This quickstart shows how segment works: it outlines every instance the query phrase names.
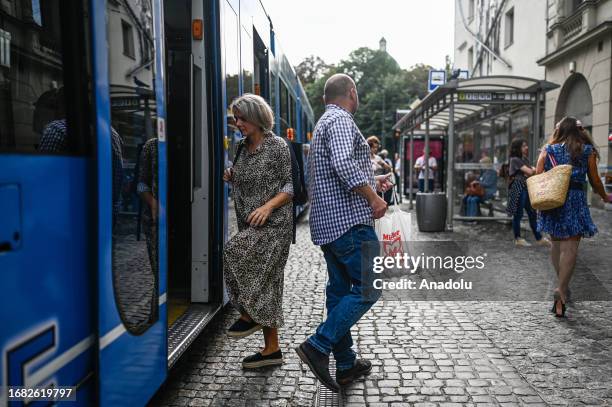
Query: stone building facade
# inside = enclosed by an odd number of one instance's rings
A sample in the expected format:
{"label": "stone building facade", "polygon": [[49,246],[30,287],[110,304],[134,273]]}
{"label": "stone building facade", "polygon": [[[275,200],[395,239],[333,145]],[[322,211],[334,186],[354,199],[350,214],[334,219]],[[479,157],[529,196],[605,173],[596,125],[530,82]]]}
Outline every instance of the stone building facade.
{"label": "stone building facade", "polygon": [[612,150],[609,139],[612,129],[612,0],[547,0],[546,55],[537,62],[546,69],[546,79],[561,86],[546,95],[545,108],[546,113],[545,126],[545,134],[551,134],[557,121],[567,115],[575,116],[583,122],[585,127],[590,130],[601,155],[600,171],[612,175],[608,170],[612,157]]}

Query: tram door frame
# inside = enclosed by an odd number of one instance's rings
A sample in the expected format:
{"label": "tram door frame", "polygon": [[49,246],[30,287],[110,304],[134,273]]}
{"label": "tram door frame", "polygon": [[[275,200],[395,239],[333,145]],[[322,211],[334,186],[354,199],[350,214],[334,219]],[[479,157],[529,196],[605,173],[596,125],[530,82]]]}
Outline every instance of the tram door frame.
{"label": "tram door frame", "polygon": [[207,96],[206,75],[206,43],[207,39],[204,34],[204,0],[191,0],[192,24],[190,69],[190,146],[191,230],[191,302],[207,302],[211,301],[210,288],[210,263],[209,259],[210,241],[210,159],[210,155]]}

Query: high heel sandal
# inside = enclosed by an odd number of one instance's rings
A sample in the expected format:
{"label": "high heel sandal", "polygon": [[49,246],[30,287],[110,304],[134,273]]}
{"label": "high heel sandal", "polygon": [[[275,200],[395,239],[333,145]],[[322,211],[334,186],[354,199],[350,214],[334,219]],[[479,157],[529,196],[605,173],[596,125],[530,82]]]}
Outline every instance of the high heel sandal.
{"label": "high heel sandal", "polygon": [[[554,301],[553,306],[551,310],[555,315],[555,317],[559,318],[563,318],[565,317],[566,309],[566,304],[562,302],[559,292],[555,292],[554,295]],[[557,303],[561,303],[561,313],[560,315],[557,311]]]}

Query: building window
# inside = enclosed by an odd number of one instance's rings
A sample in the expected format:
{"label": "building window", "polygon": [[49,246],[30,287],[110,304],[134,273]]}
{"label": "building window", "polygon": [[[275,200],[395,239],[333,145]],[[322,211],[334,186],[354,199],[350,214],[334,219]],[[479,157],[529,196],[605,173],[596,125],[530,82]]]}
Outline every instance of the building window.
{"label": "building window", "polygon": [[128,23],[122,19],[123,48],[123,54],[131,58],[135,58],[134,35],[132,26]]}
{"label": "building window", "polygon": [[474,19],[475,9],[475,0],[469,0],[468,13],[468,19],[470,22]]}
{"label": "building window", "polygon": [[474,57],[474,51],[473,47],[470,47],[468,50],[467,56],[468,62],[467,60],[468,66],[468,70],[470,75],[473,75]]}
{"label": "building window", "polygon": [[35,23],[40,26],[42,26],[42,18],[41,13],[40,0],[32,0],[32,18]]}
{"label": "building window", "polygon": [[582,4],[583,0],[571,0],[567,3],[569,3],[570,10],[569,11],[569,15],[571,15],[577,11],[581,4]]}
{"label": "building window", "polygon": [[506,48],[512,45],[514,41],[514,7],[506,13],[505,18],[505,31],[504,44]]}

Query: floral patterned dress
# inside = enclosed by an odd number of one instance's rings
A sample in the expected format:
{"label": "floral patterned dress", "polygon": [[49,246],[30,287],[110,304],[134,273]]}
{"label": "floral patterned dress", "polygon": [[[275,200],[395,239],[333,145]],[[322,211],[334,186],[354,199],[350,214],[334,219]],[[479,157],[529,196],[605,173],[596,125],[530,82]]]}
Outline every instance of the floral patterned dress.
{"label": "floral patterned dress", "polygon": [[[538,221],[538,231],[548,233],[553,237],[562,239],[575,236],[592,237],[597,233],[597,228],[592,220],[586,198],[586,180],[588,169],[588,159],[594,150],[591,144],[584,145],[581,157],[572,163],[569,151],[564,144],[546,145],[546,152],[553,155],[558,165],[569,164],[573,166],[569,191],[564,205],[558,208],[539,212]],[[553,167],[548,158],[545,163],[545,171],[549,170]],[[579,188],[582,184],[583,188]]]}
{"label": "floral patterned dress", "polygon": [[283,316],[282,305],[284,278],[284,271],[293,235],[293,208],[291,202],[274,210],[265,225],[256,227],[250,226],[246,221],[250,213],[263,205],[281,192],[293,194],[290,153],[287,145],[281,138],[268,133],[258,148],[251,154],[245,144],[235,162],[233,169],[233,195],[239,232],[228,241],[224,249],[223,264],[224,276],[230,300],[240,311],[245,312],[255,321],[265,327],[277,328],[283,326]]}

